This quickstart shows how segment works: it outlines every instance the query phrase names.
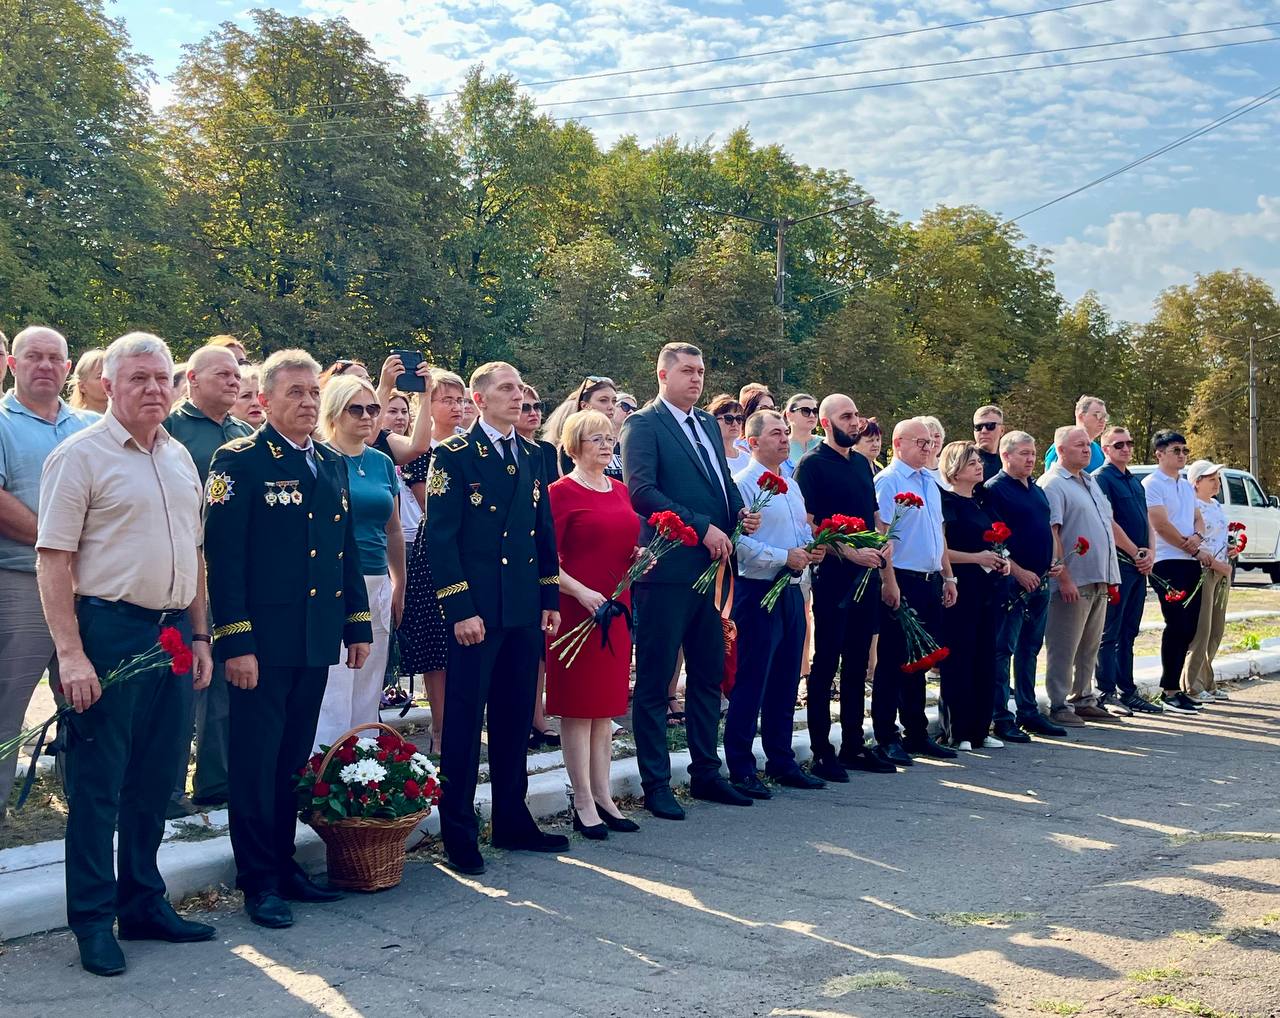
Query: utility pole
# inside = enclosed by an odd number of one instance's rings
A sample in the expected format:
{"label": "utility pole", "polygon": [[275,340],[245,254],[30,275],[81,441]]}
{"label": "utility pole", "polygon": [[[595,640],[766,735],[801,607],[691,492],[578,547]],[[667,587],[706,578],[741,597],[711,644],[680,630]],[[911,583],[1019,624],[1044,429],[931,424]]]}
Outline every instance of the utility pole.
{"label": "utility pole", "polygon": [[769,227],[775,233],[776,258],[774,303],[778,318],[777,338],[779,365],[778,381],[780,391],[783,385],[786,360],[786,324],[785,320],[786,300],[786,236],[789,228],[798,224],[832,215],[853,208],[875,204],[875,198],[867,198],[862,200],[845,204],[819,212],[795,218],[781,217],[769,219],[719,210],[705,206],[697,206],[703,210],[721,216],[749,221]]}
{"label": "utility pole", "polygon": [[[1248,338],[1248,357],[1247,380],[1248,405],[1249,459],[1249,471],[1256,479],[1259,475],[1260,469],[1259,436],[1259,415],[1257,395],[1257,364],[1255,347],[1256,343],[1265,342],[1280,337],[1280,332],[1256,338],[1251,332]],[[1212,338],[1221,340],[1225,337],[1211,336]],[[1229,337],[1238,343],[1239,338]]]}

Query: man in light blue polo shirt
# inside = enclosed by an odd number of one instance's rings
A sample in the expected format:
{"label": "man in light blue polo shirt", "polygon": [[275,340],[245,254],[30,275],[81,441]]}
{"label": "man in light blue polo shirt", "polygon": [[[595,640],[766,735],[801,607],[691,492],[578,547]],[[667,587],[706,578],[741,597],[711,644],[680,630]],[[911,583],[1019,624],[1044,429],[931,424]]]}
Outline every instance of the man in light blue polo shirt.
{"label": "man in light blue polo shirt", "polygon": [[[71,367],[65,338],[53,329],[33,325],[16,335],[7,363],[15,378],[15,388],[0,400],[0,742],[19,734],[32,693],[46,669],[54,666],[53,642],[43,615],[35,575],[35,539],[41,472],[46,458],[55,446],[99,417],[95,412],[72,409],[59,397]],[[14,760],[0,764],[0,819],[4,816],[15,775]]]}

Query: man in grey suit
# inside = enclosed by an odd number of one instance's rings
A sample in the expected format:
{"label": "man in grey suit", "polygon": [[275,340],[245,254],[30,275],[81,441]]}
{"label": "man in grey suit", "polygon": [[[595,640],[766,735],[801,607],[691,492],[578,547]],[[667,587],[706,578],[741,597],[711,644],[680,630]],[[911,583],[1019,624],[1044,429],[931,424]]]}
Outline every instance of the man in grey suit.
{"label": "man in grey suit", "polygon": [[[699,534],[701,545],[673,549],[635,585],[634,605],[644,627],[644,639],[637,642],[637,664],[631,717],[646,808],[656,816],[676,821],[685,817],[671,790],[666,733],[667,687],[683,647],[686,672],[685,711],[690,755],[690,792],[698,799],[748,807],[753,801],[722,779],[716,741],[725,648],[719,612],[712,595],[694,592],[693,584],[711,561],[733,555],[729,534],[741,516],[746,534],[759,527],[759,514],[748,514],[727,466],[718,425],[710,415],[695,408],[704,386],[705,369],[700,349],[686,343],[671,343],[662,348],[657,361],[658,399],[627,417],[621,433],[623,471],[633,507],[644,520],[657,511],[673,511]],[[645,524],[640,540],[645,544],[653,534]]]}

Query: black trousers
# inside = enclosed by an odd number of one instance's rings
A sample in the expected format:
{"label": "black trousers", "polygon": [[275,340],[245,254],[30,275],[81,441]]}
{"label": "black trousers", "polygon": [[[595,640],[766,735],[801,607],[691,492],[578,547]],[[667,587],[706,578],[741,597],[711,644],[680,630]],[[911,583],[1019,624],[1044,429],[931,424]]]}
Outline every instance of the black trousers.
{"label": "black trousers", "polygon": [[[899,739],[895,722],[899,712],[907,741],[923,740],[927,735],[927,720],[925,712],[925,693],[926,677],[923,672],[904,673],[901,666],[908,661],[908,647],[900,624],[881,600],[881,614],[876,668],[873,683],[872,712],[874,736],[878,745],[886,745]],[[902,598],[917,614],[926,629],[937,643],[941,637],[941,573],[935,573],[927,580],[923,574],[897,569],[896,578]]]}
{"label": "black trousers", "polygon": [[[172,763],[183,737],[180,687],[192,684],[191,675],[178,677],[163,665],[105,690],[99,701],[81,714],[68,714],[63,723],[67,731],[63,764],[68,813],[65,841],[65,865],[68,924],[78,937],[110,928],[115,918],[141,917],[167,891],[155,860],[164,830],[164,815],[173,780]],[[100,677],[157,644],[160,625],[82,602],[76,608],[84,651]],[[113,866],[113,836],[118,833],[118,861]]]}
{"label": "black trousers", "polygon": [[957,601],[951,608],[943,610],[941,631],[933,634],[940,644],[949,647],[949,656],[940,664],[941,690],[939,709],[942,730],[946,736],[956,741],[967,740],[977,748],[987,736],[991,727],[996,685],[995,656],[997,630],[1005,607],[993,604],[994,574],[975,574],[978,566],[963,575],[959,584]]}
{"label": "black trousers", "polygon": [[[1189,601],[1167,602],[1153,580],[1151,585],[1157,596],[1165,624],[1161,642],[1161,689],[1174,693],[1181,689],[1181,677],[1188,651],[1194,639],[1199,619],[1202,591],[1198,591]],[[1174,560],[1155,562],[1153,573],[1172,584],[1174,588],[1190,594],[1200,579],[1201,566],[1197,560]]]}
{"label": "black trousers", "polygon": [[647,793],[671,785],[670,759],[666,741],[668,689],[681,648],[684,652],[686,676],[685,701],[685,725],[691,760],[688,771],[691,782],[710,781],[719,775],[721,762],[717,752],[720,688],[724,672],[724,640],[719,614],[710,595],[696,593],[690,584],[637,583],[632,596],[644,619],[644,640],[636,644],[636,676],[632,707],[632,724],[642,785]]}
{"label": "black trousers", "polygon": [[446,703],[442,738],[440,819],[442,840],[447,851],[475,849],[479,827],[474,808],[482,728],[485,724],[487,707],[488,763],[492,793],[492,837],[496,841],[518,838],[537,827],[525,803],[528,787],[526,753],[536,694],[538,660],[544,636],[537,626],[487,629],[482,643],[462,647],[450,632],[446,678]]}
{"label": "black trousers", "polygon": [[[872,642],[878,627],[880,608],[880,581],[878,573],[872,576],[860,601],[852,600],[856,585],[840,598],[817,587],[813,593],[814,653],[807,685],[807,721],[813,755],[817,759],[833,757],[835,752],[830,742],[831,715],[830,696],[837,669],[840,676],[839,714],[842,731],[842,749],[848,754],[860,751],[863,744],[862,728],[865,709],[864,690]],[[855,583],[861,580],[861,569]]]}
{"label": "black trousers", "polygon": [[298,808],[296,789],[297,774],[310,756],[329,668],[259,665],[258,684],[253,690],[229,688],[229,736],[230,754],[228,774],[231,841],[237,869],[237,886],[248,894],[277,891],[280,878],[294,870],[295,833]]}

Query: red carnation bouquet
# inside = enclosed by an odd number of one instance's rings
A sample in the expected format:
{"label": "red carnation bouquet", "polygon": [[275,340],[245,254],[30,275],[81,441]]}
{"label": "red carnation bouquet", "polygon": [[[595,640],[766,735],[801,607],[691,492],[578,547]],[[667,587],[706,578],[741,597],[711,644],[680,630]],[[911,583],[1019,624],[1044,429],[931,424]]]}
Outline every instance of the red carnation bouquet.
{"label": "red carnation bouquet", "polygon": [[[1245,523],[1233,521],[1228,524],[1228,542],[1227,551],[1228,561],[1236,559],[1247,547],[1248,540]],[[1230,576],[1225,581],[1219,583],[1215,597],[1215,602],[1219,608],[1225,608],[1229,598],[1230,588]]]}
{"label": "red carnation bouquet", "polygon": [[[1160,593],[1160,597],[1166,602],[1171,603],[1186,602],[1189,596],[1187,591],[1176,588],[1167,580],[1154,572],[1148,574],[1152,583]],[[1117,550],[1118,559],[1121,563],[1136,567],[1136,561],[1125,552]]]}
{"label": "red carnation bouquet", "polygon": [[[765,470],[757,480],[758,491],[746,511],[750,513],[758,512],[768,505],[774,495],[785,495],[789,489],[785,479],[778,474]],[[708,593],[720,566],[719,560],[713,560],[707,568],[694,583],[693,589],[699,593]],[[730,536],[730,542],[735,547],[743,532],[743,524],[740,518]]]}
{"label": "red carnation bouquet", "polygon": [[[867,533],[864,519],[841,514],[835,514],[815,524],[815,537],[805,546],[805,550],[811,552],[822,546],[832,546],[846,542],[850,537]],[[772,611],[781,595],[795,574],[790,568],[784,568],[777,576],[773,585],[762,599],[761,604],[768,611]]]}
{"label": "red carnation bouquet", "polygon": [[[1086,555],[1091,547],[1087,539],[1079,535],[1074,545],[1066,551],[1061,559],[1055,559],[1051,564],[1051,569],[1040,575],[1038,586],[1034,589],[1038,591],[1047,588],[1051,570],[1054,566],[1065,565],[1072,555]],[[1025,605],[1033,591],[1022,590],[1007,606],[1007,610],[1011,611],[1016,607],[1021,606],[1025,612]]]}
{"label": "red carnation bouquet", "polygon": [[[924,507],[924,501],[920,496],[910,492],[899,492],[894,497],[894,513],[884,534],[874,529],[861,528],[858,532],[842,536],[838,543],[857,548],[870,548],[879,551],[885,547],[896,537],[902,519],[910,512]],[[853,601],[860,601],[866,591],[872,572],[872,568],[866,568],[863,573],[859,583],[852,596]]]}
{"label": "red carnation bouquet", "polygon": [[907,659],[900,667],[905,673],[915,673],[929,670],[949,656],[949,649],[944,646],[939,646],[924,626],[917,613],[908,604],[905,598],[901,598],[898,608],[891,613],[902,629],[907,647]]}
{"label": "red carnation bouquet", "polygon": [[302,810],[321,820],[330,822],[351,818],[373,818],[392,819],[420,812],[439,801],[440,789],[436,767],[415,745],[385,732],[376,738],[349,736],[340,743],[326,765],[323,760],[330,747],[322,745],[298,774],[297,789]]}
{"label": "red carnation bouquet", "polygon": [[656,564],[666,553],[679,546],[692,547],[700,543],[696,531],[682,520],[676,512],[662,511],[650,515],[647,522],[654,530],[654,536],[635,558],[609,598],[590,615],[576,626],[553,641],[550,646],[552,650],[560,650],[556,658],[570,667],[594,629],[598,627],[602,632],[602,645],[607,646],[609,629],[614,617],[622,616],[630,626],[630,615],[626,607],[618,599],[636,580]]}
{"label": "red carnation bouquet", "polygon": [[[1008,559],[1009,553],[1007,542],[1012,533],[1009,527],[1001,521],[997,521],[983,533],[983,540],[992,546],[992,550],[996,552],[1001,558]],[[991,570],[983,567],[987,572]]]}
{"label": "red carnation bouquet", "polygon": [[[174,675],[185,675],[191,672],[193,665],[193,652],[184,642],[178,629],[170,626],[161,629],[157,643],[99,679],[99,684],[104,694],[107,689],[168,663]],[[34,768],[49,728],[59,719],[75,711],[71,704],[63,704],[45,721],[24,731],[0,744],[0,766],[30,740],[35,739],[36,745],[32,758],[32,768],[17,804],[18,808],[24,803],[35,773]]]}

